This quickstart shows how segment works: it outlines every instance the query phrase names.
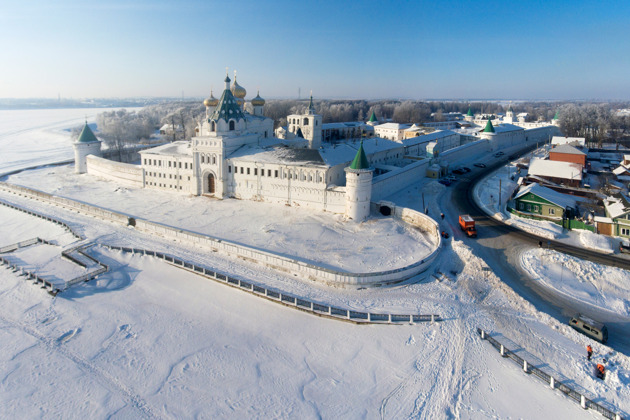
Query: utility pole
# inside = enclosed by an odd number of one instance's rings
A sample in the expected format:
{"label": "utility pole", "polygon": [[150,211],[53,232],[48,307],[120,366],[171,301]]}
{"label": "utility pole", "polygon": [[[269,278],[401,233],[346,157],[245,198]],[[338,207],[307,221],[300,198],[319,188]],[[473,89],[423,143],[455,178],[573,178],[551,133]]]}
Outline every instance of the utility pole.
{"label": "utility pole", "polygon": [[502,185],[501,181],[503,180],[499,179],[499,203],[498,201],[499,210],[500,212],[501,206],[501,187],[502,189],[501,183]]}

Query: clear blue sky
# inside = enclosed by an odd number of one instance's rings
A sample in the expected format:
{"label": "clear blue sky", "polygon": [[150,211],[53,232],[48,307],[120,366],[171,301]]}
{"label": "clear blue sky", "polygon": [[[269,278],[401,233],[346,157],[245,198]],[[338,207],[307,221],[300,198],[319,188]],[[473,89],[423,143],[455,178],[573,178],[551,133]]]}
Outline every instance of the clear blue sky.
{"label": "clear blue sky", "polygon": [[311,89],[316,98],[375,98],[630,99],[630,1],[372,1],[266,1],[260,0],[210,1],[62,0],[48,1],[0,0],[0,97],[103,97],[170,96],[208,96],[211,87],[220,95],[226,67],[238,71],[238,82],[248,90],[248,99],[254,96],[258,87],[263,98],[296,97],[300,87],[304,98]]}

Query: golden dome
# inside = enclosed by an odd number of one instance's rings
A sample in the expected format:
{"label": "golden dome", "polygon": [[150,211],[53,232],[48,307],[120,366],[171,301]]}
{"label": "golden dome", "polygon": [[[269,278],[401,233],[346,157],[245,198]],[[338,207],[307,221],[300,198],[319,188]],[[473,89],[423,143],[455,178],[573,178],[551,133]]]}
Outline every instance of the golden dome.
{"label": "golden dome", "polygon": [[246,96],[246,91],[243,87],[238,84],[235,77],[234,81],[231,87],[231,91],[233,95],[237,98],[242,99]]}
{"label": "golden dome", "polygon": [[219,101],[214,97],[212,93],[211,92],[211,96],[203,101],[204,105],[207,107],[213,107],[217,106]]}
{"label": "golden dome", "polygon": [[265,105],[265,101],[264,99],[260,97],[259,92],[257,92],[257,96],[251,100],[251,104],[254,106],[261,106]]}
{"label": "golden dome", "polygon": [[245,100],[241,98],[237,98],[236,100],[237,104],[241,107],[243,107]]}

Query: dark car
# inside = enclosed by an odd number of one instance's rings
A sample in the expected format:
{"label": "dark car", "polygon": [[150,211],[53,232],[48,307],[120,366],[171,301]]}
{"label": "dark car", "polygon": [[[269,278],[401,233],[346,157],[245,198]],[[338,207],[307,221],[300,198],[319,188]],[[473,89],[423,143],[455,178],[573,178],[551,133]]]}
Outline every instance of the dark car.
{"label": "dark car", "polygon": [[453,170],[453,173],[460,175],[464,174],[465,172],[464,170],[460,169],[457,169]]}
{"label": "dark car", "polygon": [[462,170],[466,173],[471,172],[471,169],[467,167],[462,167],[461,170]]}
{"label": "dark car", "polygon": [[448,180],[444,179],[440,179],[438,182],[446,186],[450,186],[451,184],[452,183]]}
{"label": "dark car", "polygon": [[622,241],[619,245],[620,252],[623,253],[630,253],[630,242],[626,241]]}
{"label": "dark car", "polygon": [[475,163],[474,166],[480,168],[486,168],[486,165],[482,163]]}
{"label": "dark car", "polygon": [[494,157],[495,155],[495,157],[499,157],[504,155],[504,152],[500,152],[502,151],[495,153]]}

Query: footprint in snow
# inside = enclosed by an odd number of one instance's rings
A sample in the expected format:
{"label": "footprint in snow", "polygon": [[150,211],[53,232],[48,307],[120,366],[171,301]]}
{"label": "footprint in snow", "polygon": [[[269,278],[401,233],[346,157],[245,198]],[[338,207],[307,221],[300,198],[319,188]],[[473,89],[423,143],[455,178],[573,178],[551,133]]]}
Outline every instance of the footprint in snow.
{"label": "footprint in snow", "polygon": [[413,335],[411,335],[406,342],[406,346],[407,345],[415,344],[416,341]]}

